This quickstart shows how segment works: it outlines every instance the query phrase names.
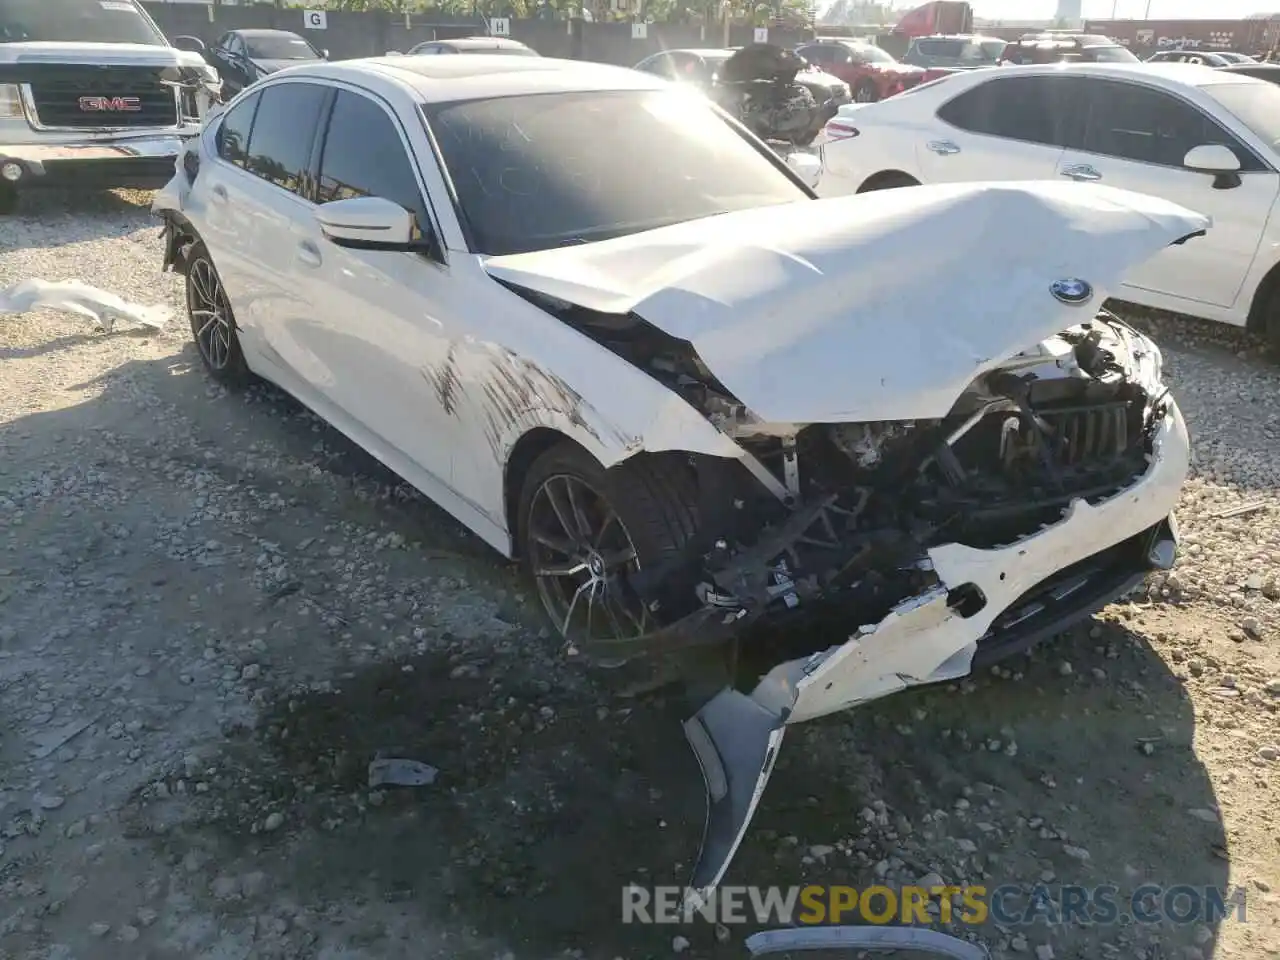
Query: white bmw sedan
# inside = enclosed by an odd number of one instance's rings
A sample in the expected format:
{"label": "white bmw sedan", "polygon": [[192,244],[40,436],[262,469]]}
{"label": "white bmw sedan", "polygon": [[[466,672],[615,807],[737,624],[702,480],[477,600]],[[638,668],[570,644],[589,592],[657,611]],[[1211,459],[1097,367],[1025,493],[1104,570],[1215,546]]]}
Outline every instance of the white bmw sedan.
{"label": "white bmw sedan", "polygon": [[[1151,342],[1097,307],[1123,274],[1174,242],[1198,243],[1207,219],[1162,199],[1056,183],[937,187],[820,201],[777,155],[706,101],[638,71],[542,58],[475,56],[329,62],[280,72],[242,93],[205,126],[154,203],[167,228],[166,262],[184,274],[192,333],[208,374],[232,386],[258,376],[278,384],[425,493],[505,556],[522,558],[565,645],[606,661],[671,656],[702,643],[732,649],[752,623],[794,624],[794,645],[725,682],[686,725],[711,792],[711,824],[693,882],[699,890],[717,884],[756,806],[786,727],[916,685],[955,678],[1086,616],[1175,558],[1176,538],[1169,518],[1189,464],[1186,426],[1162,379],[1162,355]],[[837,612],[846,641],[801,630],[812,611]],[[1017,224],[1015,231],[970,232],[985,223]]]}
{"label": "white bmw sedan", "polygon": [[[1083,185],[1108,185],[1162,197],[1208,215],[1214,226],[1200,242],[1174,246],[1131,271],[1114,295],[1130,302],[1250,328],[1280,344],[1280,86],[1232,72],[1187,64],[1162,63],[1041,65],[986,69],[952,76],[867,107],[842,107],[818,139],[824,162],[820,191],[825,197],[917,184],[1058,179]],[[1015,222],[992,227],[1019,231]]]}

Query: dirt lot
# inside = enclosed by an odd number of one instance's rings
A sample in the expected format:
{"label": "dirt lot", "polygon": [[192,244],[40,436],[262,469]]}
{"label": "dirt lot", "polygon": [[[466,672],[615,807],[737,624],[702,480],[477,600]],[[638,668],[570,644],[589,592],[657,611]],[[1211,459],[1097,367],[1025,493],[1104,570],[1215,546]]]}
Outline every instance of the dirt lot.
{"label": "dirt lot", "polygon": [[[684,882],[702,829],[702,784],[679,728],[681,700],[611,695],[599,677],[558,656],[521,578],[460,528],[288,399],[267,388],[229,396],[202,376],[186,330],[98,332],[70,315],[0,317],[0,958],[542,958],[743,957],[743,929],[620,926],[622,885]],[[850,883],[1115,884],[1124,894],[1145,882],[1245,889],[1247,923],[984,925],[975,932],[997,956],[1049,958],[1256,958],[1280,955],[1280,805],[1280,607],[1280,369],[1241,337],[1186,322],[1153,321],[1196,441],[1196,467],[1180,511],[1185,558],[1173,576],[998,674],[894,698],[854,714],[793,729],[755,824],[726,881],[735,884]],[[179,281],[159,274],[160,243],[140,194],[42,198],[0,228],[0,281],[79,278],[140,301],[179,304]],[[365,766],[377,755],[417,758],[440,769],[431,786],[370,791]],[[1260,510],[1222,518],[1230,507],[1261,503]]]}

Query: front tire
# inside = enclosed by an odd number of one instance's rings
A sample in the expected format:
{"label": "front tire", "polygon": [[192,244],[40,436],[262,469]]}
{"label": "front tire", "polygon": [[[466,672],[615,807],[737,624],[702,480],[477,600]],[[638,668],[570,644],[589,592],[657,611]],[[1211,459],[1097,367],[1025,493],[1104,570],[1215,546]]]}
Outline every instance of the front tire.
{"label": "front tire", "polygon": [[906,174],[900,173],[885,173],[872,176],[859,187],[858,194],[881,190],[894,189],[920,185],[918,181]]}
{"label": "front tire", "polygon": [[[537,588],[544,610],[568,648],[583,640],[636,638],[656,629],[682,611],[668,611],[644,601],[631,586],[631,579],[642,570],[658,569],[679,559],[697,531],[697,488],[690,467],[677,455],[641,455],[608,472],[581,447],[567,441],[550,448],[533,463],[522,485],[518,518],[519,550]],[[601,666],[620,666],[624,659],[610,658],[595,661]],[[688,598],[693,599],[693,584],[689,583]]]}
{"label": "front tire", "polygon": [[253,379],[242,350],[234,317],[228,297],[207,249],[202,242],[195,242],[188,255],[186,265],[186,300],[192,334],[203,365],[214,379],[225,386],[237,389],[245,386]]}
{"label": "front tire", "polygon": [[853,92],[853,98],[855,102],[864,103],[876,102],[880,99],[878,89],[873,81],[865,78],[857,83]]}

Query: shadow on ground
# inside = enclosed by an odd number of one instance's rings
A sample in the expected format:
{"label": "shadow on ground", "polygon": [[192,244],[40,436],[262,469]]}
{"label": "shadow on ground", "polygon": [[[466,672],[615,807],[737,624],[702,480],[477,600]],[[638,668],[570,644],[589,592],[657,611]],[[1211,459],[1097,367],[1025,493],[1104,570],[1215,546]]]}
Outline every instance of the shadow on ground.
{"label": "shadow on ground", "polygon": [[[364,898],[406,918],[410,925],[453,923],[506,943],[524,957],[577,948],[592,957],[666,955],[676,931],[689,936],[698,952],[741,956],[741,943],[719,944],[706,924],[682,931],[619,924],[623,884],[683,884],[698,846],[703,814],[702,782],[679,727],[688,707],[679,697],[618,701],[597,682],[563,666],[542,675],[520,644],[540,642],[531,635],[484,653],[446,646],[415,658],[367,667],[334,679],[332,691],[280,689],[257,728],[233,733],[225,744],[205,826],[157,842],[223,845],[270,864],[282,887],[316,902]],[[880,860],[907,879],[935,871],[948,881],[1029,884],[1047,876],[1055,883],[1112,884],[1129,891],[1142,882],[1223,887],[1228,877],[1222,826],[1188,818],[1188,810],[1214,807],[1213,787],[1192,749],[1194,716],[1184,690],[1142,638],[1114,622],[1060,637],[1040,658],[1012,665],[1022,679],[981,678],[974,688],[918,691],[791,731],[756,820],[725,882],[730,884],[875,883]],[[0,427],[0,450],[42,434],[69,434],[138,418],[138,407],[117,385],[142,378],[162,396],[186,396],[197,427],[191,443],[216,449],[277,442],[333,470],[330,452],[350,446],[273,392],[190,404],[206,384],[164,363],[134,364],[105,377],[101,399],[69,410],[34,415]],[[367,763],[381,752],[423,760],[440,769],[431,786],[370,792],[365,783]],[[1083,947],[1116,937],[1116,928],[1075,927],[1052,935]],[[288,829],[264,835],[250,829],[264,805],[287,811]],[[1170,945],[1193,942],[1186,926],[1160,933]],[[878,803],[884,803],[886,823],[867,823]],[[1159,747],[1149,756],[1139,745],[1154,738]]]}

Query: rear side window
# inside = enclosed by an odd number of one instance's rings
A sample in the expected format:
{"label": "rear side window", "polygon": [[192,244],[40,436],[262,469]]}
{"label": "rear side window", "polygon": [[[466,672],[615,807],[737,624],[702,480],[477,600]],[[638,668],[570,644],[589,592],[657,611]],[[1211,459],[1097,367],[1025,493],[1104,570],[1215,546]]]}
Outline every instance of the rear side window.
{"label": "rear side window", "polygon": [[253,174],[292,192],[303,194],[313,145],[322,107],[329,92],[328,88],[311,83],[291,82],[270,86],[262,91],[249,142],[247,168]]}
{"label": "rear side window", "polygon": [[247,149],[255,115],[261,94],[253,94],[230,110],[220,123],[216,136],[216,146],[218,155],[228,162],[242,167],[246,166],[248,153]]}
{"label": "rear side window", "polygon": [[421,238],[429,222],[411,158],[392,117],[371,99],[346,91],[339,91],[333,106],[321,159],[317,199],[321,203],[350,198],[376,196],[396,203],[414,215],[416,237]]}
{"label": "rear side window", "polygon": [[1078,85],[1064,77],[1000,77],[972,88],[944,104],[938,111],[938,118],[960,129],[975,133],[1054,146],[1073,146],[1079,142],[1078,128],[1080,115]]}

